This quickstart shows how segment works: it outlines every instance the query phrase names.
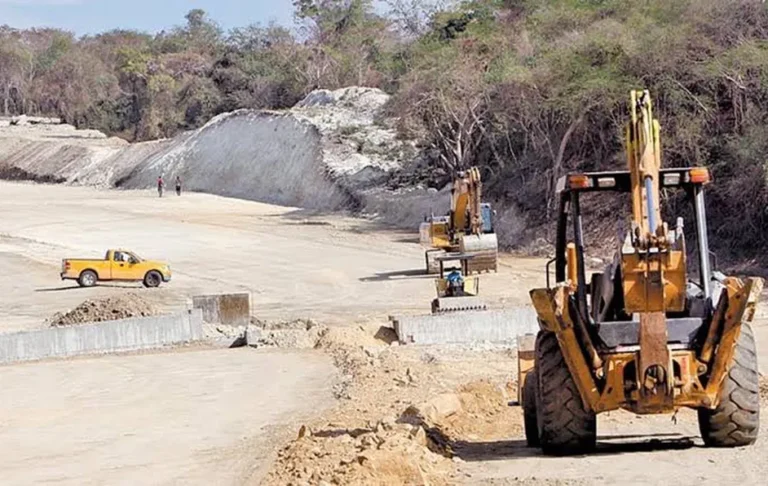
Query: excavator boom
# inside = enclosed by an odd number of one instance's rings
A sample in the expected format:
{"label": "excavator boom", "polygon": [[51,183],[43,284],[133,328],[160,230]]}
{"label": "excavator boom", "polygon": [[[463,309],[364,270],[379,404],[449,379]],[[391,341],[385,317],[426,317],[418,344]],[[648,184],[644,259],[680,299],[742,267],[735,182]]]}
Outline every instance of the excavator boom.
{"label": "excavator boom", "polygon": [[632,230],[621,256],[624,294],[628,312],[639,314],[638,342],[640,347],[638,363],[643,407],[663,409],[672,407],[673,374],[668,344],[668,331],[666,321],[666,311],[680,312],[684,310],[685,300],[686,257],[681,226],[678,233],[678,242],[670,241],[667,224],[661,224],[660,199],[659,193],[661,161],[660,152],[660,124],[653,117],[652,103],[648,91],[633,91],[631,93],[631,120],[627,128],[626,149],[632,185]]}

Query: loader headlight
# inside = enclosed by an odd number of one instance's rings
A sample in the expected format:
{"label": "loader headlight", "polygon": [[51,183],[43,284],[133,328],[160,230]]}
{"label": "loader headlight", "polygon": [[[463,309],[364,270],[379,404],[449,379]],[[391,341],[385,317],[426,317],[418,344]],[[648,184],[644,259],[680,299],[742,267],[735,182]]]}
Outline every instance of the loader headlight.
{"label": "loader headlight", "polygon": [[681,173],[667,173],[669,174],[664,174],[663,179],[663,186],[668,187],[675,187],[680,185],[681,179]]}
{"label": "loader headlight", "polygon": [[613,177],[600,177],[597,181],[598,187],[605,188],[611,188],[616,186],[616,179]]}

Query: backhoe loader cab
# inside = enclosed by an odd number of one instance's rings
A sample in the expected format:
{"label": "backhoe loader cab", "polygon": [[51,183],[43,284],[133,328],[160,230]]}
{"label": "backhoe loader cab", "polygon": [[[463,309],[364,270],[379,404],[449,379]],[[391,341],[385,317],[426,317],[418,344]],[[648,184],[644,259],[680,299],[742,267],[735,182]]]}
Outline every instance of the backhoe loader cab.
{"label": "backhoe loader cab", "polygon": [[[628,171],[570,174],[558,182],[559,212],[556,240],[555,283],[551,282],[547,264],[547,288],[533,289],[530,294],[541,325],[533,349],[521,349],[520,356],[534,355],[534,364],[519,362],[521,394],[528,443],[552,454],[584,453],[596,447],[596,414],[622,408],[638,414],[674,413],[680,407],[697,409],[701,435],[707,446],[732,447],[752,444],[757,439],[759,412],[758,370],[754,337],[750,326],[763,280],[726,277],[711,270],[703,187],[712,180],[708,168],[660,169],[659,123],[653,119],[648,92],[632,92],[632,120],[627,129]],[[609,191],[631,194],[632,216],[630,227],[613,260],[603,271],[587,275],[580,198],[583,193]],[[661,220],[660,190],[684,190],[694,210],[693,232],[678,217],[672,229]],[[685,235],[695,235],[698,275],[689,275]]]}
{"label": "backhoe loader cab", "polygon": [[[632,315],[644,310],[644,287],[640,279],[645,280],[645,267],[639,268],[643,263],[636,261],[620,263],[616,258],[602,273],[593,273],[588,279],[584,263],[585,242],[583,233],[580,195],[585,193],[602,192],[616,192],[629,194],[631,190],[631,177],[628,171],[574,174],[562,177],[558,182],[559,210],[554,263],[556,282],[569,282],[576,291],[573,297],[576,310],[597,325],[607,322],[628,322],[621,332],[613,325],[607,342],[613,344],[636,344],[638,323],[632,320]],[[686,236],[691,237],[691,230],[686,231],[682,218],[677,219],[672,237],[677,246],[645,257],[658,260],[663,268],[662,292],[651,305],[662,306],[665,302],[674,304],[667,326],[675,329],[675,337],[679,332],[691,334],[701,325],[706,313],[711,311],[723,288],[723,277],[716,278],[711,265],[711,254],[708,244],[704,188],[711,180],[711,173],[705,168],[661,169],[660,176],[662,189],[684,191],[693,209],[696,247],[694,253],[698,259],[698,275],[691,279],[687,277],[684,262]],[[635,254],[634,247],[625,239],[620,252],[625,258]],[[629,280],[626,291],[622,287],[622,276]],[[634,238],[630,231],[626,238]]]}

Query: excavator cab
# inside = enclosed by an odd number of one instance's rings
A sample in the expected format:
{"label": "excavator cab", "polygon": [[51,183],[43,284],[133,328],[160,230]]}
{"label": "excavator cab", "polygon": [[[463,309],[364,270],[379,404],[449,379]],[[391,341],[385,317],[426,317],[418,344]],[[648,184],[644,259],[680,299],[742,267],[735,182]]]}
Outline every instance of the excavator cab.
{"label": "excavator cab", "polygon": [[[531,290],[531,297],[538,316],[540,330],[531,349],[521,350],[520,356],[532,355],[535,363],[519,363],[527,442],[553,454],[584,453],[596,446],[596,414],[621,408],[639,414],[674,413],[680,406],[697,409],[702,440],[709,446],[728,447],[751,445],[757,439],[759,410],[758,371],[754,337],[750,326],[763,283],[761,279],[727,277],[712,270],[703,188],[713,180],[710,171],[703,167],[660,169],[659,123],[653,119],[648,91],[632,92],[632,119],[627,128],[628,171],[571,174],[561,178],[556,186],[559,203],[555,258],[547,265],[547,287]],[[587,277],[581,198],[585,193],[616,192],[629,195],[633,212],[629,228],[611,264]],[[684,221],[678,217],[672,230],[661,218],[660,191],[683,191],[692,208],[694,230],[686,235]],[[690,271],[685,237],[695,235],[696,272]],[[549,266],[555,264],[555,283],[550,282]]]}
{"label": "excavator cab", "polygon": [[482,234],[491,234],[495,232],[494,224],[494,220],[495,212],[489,203],[481,203],[482,225]]}

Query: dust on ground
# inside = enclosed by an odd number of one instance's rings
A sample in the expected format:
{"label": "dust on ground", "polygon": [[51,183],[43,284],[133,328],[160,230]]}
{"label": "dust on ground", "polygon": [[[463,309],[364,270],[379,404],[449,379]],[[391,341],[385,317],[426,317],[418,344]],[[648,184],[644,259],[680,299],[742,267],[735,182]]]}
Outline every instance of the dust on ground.
{"label": "dust on ground", "polygon": [[284,441],[283,426],[302,417],[310,417],[333,405],[332,385],[336,372],[330,359],[317,351],[275,351],[215,349],[192,347],[179,350],[78,358],[0,367],[0,418],[0,483],[19,485],[49,484],[80,486],[88,484],[206,484],[237,485],[250,478],[257,484],[267,469],[277,443]]}
{"label": "dust on ground", "polygon": [[[550,458],[525,445],[522,410],[507,404],[516,399],[516,350],[491,345],[399,346],[391,329],[362,326],[347,328],[330,327],[317,341],[316,347],[331,355],[341,375],[334,388],[338,406],[308,422],[294,423],[294,438],[281,449],[263,485],[331,485],[340,484],[384,485],[511,484],[542,485],[613,484],[620,470],[627,470],[626,478],[658,485],[668,476],[685,485],[692,464],[704,462],[710,476],[724,477],[740,470],[747,484],[756,484],[751,478],[761,476],[763,467],[757,459],[765,453],[765,441],[762,437],[754,447],[730,450],[703,449],[698,433],[695,411],[685,410],[674,416],[638,416],[621,410],[599,415],[598,453],[587,457]],[[761,407],[768,408],[768,379],[760,377]],[[663,461],[666,473],[643,469],[643,462]],[[719,465],[718,457],[729,457],[729,467]],[[750,466],[738,465],[747,460]]]}
{"label": "dust on ground", "polygon": [[509,381],[515,365],[515,353],[497,346],[484,348],[456,346],[425,349],[397,345],[392,329],[359,326],[351,328],[330,327],[318,340],[316,347],[331,355],[342,376],[333,391],[339,400],[336,408],[311,422],[297,425],[296,439],[278,452],[278,457],[264,485],[305,484],[453,484],[457,483],[455,450],[470,441],[500,439],[520,432],[520,412],[505,405],[517,395],[514,384]]}
{"label": "dust on ground", "polygon": [[759,389],[760,399],[762,404],[768,404],[768,377],[762,376],[761,375]]}
{"label": "dust on ground", "polygon": [[139,317],[146,317],[160,314],[160,309],[154,304],[136,293],[126,293],[122,295],[96,299],[87,299],[69,312],[55,314],[46,322],[52,327],[61,327]]}
{"label": "dust on ground", "polygon": [[246,342],[250,347],[261,348],[304,349],[314,349],[322,337],[328,332],[328,328],[312,319],[302,319],[271,321],[263,321],[252,317],[251,322],[245,332]]}

